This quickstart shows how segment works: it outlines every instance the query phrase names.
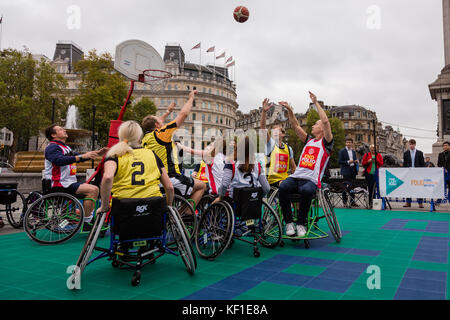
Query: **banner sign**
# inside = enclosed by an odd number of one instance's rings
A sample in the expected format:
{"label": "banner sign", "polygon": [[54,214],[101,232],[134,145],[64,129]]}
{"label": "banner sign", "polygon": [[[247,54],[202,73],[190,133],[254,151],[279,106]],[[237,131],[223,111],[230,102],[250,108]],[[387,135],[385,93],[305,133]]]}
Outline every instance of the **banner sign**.
{"label": "banner sign", "polygon": [[379,184],[381,197],[415,198],[436,199],[445,199],[444,168],[379,168]]}

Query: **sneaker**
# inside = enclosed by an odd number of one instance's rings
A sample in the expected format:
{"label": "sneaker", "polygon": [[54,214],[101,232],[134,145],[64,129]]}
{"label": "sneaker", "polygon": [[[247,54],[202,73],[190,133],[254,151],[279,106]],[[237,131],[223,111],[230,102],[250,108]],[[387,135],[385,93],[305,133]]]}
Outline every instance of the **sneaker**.
{"label": "sneaker", "polygon": [[300,237],[304,237],[306,234],[306,230],[304,226],[302,225],[297,225],[297,236]]}
{"label": "sneaker", "polygon": [[293,236],[295,233],[294,224],[292,223],[287,223],[286,226],[286,235],[289,236]]}

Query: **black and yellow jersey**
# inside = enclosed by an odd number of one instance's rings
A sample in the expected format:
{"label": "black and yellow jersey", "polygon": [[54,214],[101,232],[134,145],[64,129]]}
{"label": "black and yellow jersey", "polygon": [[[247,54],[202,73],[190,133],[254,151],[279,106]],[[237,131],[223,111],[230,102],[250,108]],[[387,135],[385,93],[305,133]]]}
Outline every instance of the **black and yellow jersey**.
{"label": "black and yellow jersey", "polygon": [[114,177],[112,190],[111,190],[113,198],[121,199],[134,198],[162,197],[159,186],[160,182],[162,164],[161,160],[157,157],[153,151],[142,148],[132,150],[134,154],[128,153],[117,158],[108,158],[104,161],[115,161],[117,164],[117,169]]}
{"label": "black and yellow jersey", "polygon": [[142,140],[142,146],[147,149],[153,150],[157,156],[162,162],[168,173],[169,177],[177,176],[181,174],[178,157],[177,153],[178,153],[175,143],[171,140],[174,133],[178,128],[175,120],[160,128],[146,134]]}

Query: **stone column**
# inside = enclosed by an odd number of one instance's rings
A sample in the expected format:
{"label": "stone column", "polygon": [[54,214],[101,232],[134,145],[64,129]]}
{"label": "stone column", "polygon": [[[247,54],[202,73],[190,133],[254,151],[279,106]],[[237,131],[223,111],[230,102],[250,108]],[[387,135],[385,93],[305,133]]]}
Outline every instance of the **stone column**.
{"label": "stone column", "polygon": [[443,0],[443,18],[444,24],[443,22],[444,28],[444,38],[445,58],[445,66],[446,66],[450,65],[450,0]]}

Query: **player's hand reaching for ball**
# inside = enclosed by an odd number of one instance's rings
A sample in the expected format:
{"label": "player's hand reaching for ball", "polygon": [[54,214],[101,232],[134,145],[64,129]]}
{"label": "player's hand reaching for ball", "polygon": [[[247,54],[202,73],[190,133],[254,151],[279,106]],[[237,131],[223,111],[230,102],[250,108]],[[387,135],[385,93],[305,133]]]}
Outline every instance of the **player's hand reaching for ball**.
{"label": "player's hand reaching for ball", "polygon": [[317,103],[317,99],[316,95],[309,91],[310,98],[311,100],[314,104]]}
{"label": "player's hand reaching for ball", "polygon": [[263,111],[266,112],[271,108],[271,106],[269,102],[269,99],[267,98],[266,97],[263,101],[262,105],[263,107]]}
{"label": "player's hand reaching for ball", "polygon": [[197,94],[198,91],[196,90],[192,90],[189,95],[189,96],[190,99],[194,99],[196,94]]}

